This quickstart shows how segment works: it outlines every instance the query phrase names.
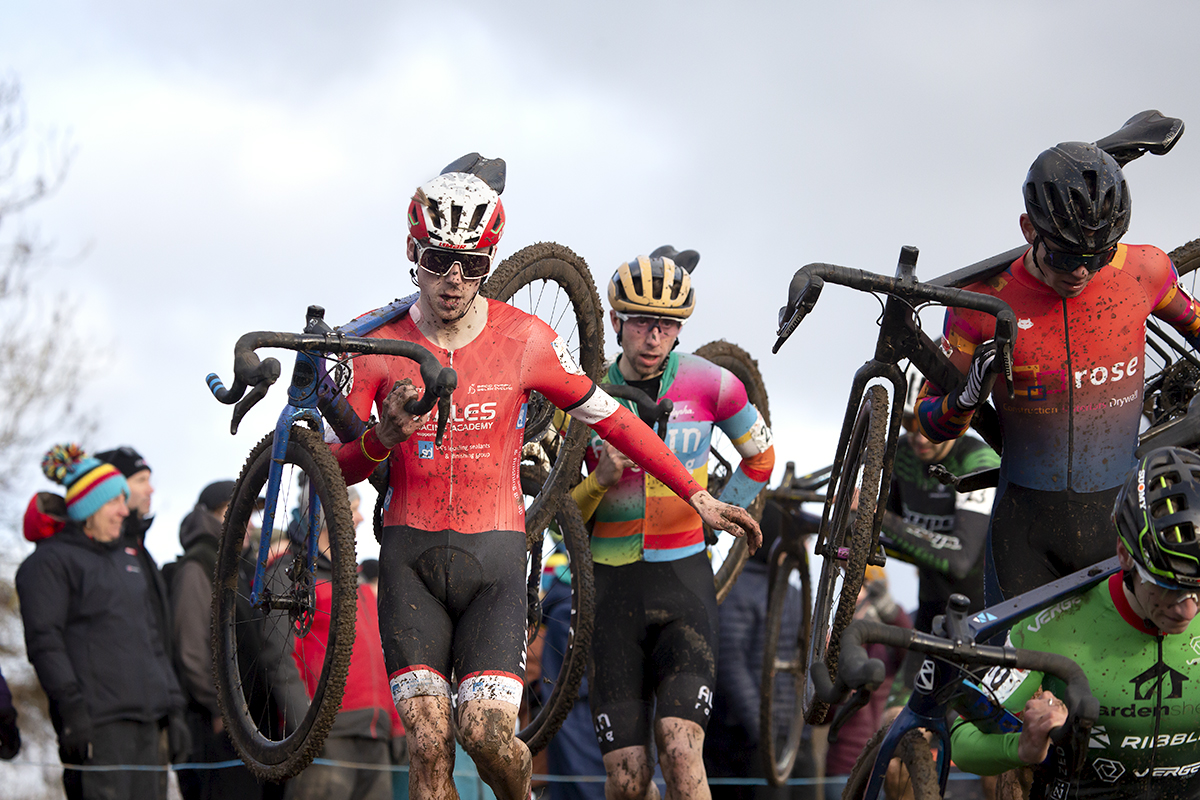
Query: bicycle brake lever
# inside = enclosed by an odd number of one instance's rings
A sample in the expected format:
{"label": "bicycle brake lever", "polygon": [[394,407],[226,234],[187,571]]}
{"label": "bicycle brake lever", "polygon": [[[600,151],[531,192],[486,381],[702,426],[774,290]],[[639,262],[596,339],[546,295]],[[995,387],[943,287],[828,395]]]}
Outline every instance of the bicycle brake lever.
{"label": "bicycle brake lever", "polygon": [[438,398],[438,424],[435,442],[436,446],[441,447],[443,440],[445,429],[451,415],[451,397],[453,392],[457,387],[457,374],[451,367],[443,367],[436,378],[434,390]]}
{"label": "bicycle brake lever", "polygon": [[450,416],[451,410],[450,395],[448,394],[438,399],[438,414],[437,431],[435,439],[435,445],[440,448],[442,444],[446,427]]}
{"label": "bicycle brake lever", "polygon": [[1013,349],[1013,345],[1011,341],[1005,341],[1001,347],[1000,354],[1007,393],[1009,400],[1015,399],[1015,392],[1013,378],[1013,366],[1014,360]]}
{"label": "bicycle brake lever", "polygon": [[855,691],[851,699],[839,708],[830,724],[827,740],[831,743],[836,743],[840,729],[859,710],[870,702],[871,696],[871,690],[866,687],[862,687]]}
{"label": "bicycle brake lever", "polygon": [[772,349],[773,354],[777,353],[782,346],[816,304],[825,281],[821,276],[809,273],[803,268],[795,274],[789,287],[788,305],[779,310],[777,340]]}
{"label": "bicycle brake lever", "polygon": [[933,464],[928,469],[928,475],[936,479],[943,485],[950,486],[957,489],[960,478],[952,473],[941,464]]}
{"label": "bicycle brake lever", "polygon": [[248,394],[235,405],[231,422],[231,434],[236,434],[239,426],[240,422],[248,411],[260,400],[265,396],[272,382],[258,383],[251,388]]}

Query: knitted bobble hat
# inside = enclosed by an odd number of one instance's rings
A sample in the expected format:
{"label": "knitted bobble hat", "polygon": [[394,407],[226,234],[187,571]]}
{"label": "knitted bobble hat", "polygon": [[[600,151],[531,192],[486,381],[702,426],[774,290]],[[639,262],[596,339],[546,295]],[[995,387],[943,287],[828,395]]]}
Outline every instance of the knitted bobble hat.
{"label": "knitted bobble hat", "polygon": [[128,497],[129,491],[125,478],[117,468],[88,455],[75,443],[64,445],[56,445],[45,454],[42,463],[42,469],[47,478],[66,487],[66,505],[69,518],[81,523],[95,513],[108,501],[119,495]]}

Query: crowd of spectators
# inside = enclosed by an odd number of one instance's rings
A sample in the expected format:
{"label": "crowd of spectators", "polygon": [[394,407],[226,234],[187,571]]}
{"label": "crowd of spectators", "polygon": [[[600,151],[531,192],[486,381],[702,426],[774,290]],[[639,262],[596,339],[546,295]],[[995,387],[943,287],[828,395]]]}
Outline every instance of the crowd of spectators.
{"label": "crowd of spectators", "polygon": [[[262,782],[239,759],[220,712],[214,680],[211,632],[213,577],[226,509],[235,486],[231,479],[205,485],[179,527],[180,557],[160,568],[144,545],[152,521],[152,469],[135,449],[127,446],[90,455],[75,445],[60,445],[47,452],[41,468],[63,492],[40,491],[29,501],[24,520],[24,535],[36,548],[18,568],[16,583],[28,657],[45,692],[63,766],[63,787],[68,800],[99,798],[162,799],[168,795],[168,764],[175,765],[183,800],[236,797],[254,799],[352,797],[377,800],[394,797],[390,772],[316,765],[286,783]],[[336,761],[389,766],[404,759],[404,733],[390,696],[379,643],[374,587],[379,566],[364,562],[358,594],[358,621],[345,702],[321,755]],[[15,758],[21,746],[16,708],[0,674],[0,758]],[[249,655],[267,644],[248,602],[238,608],[240,648]],[[279,674],[243,675],[262,684],[264,703],[270,703],[271,683],[294,683],[303,691],[312,689]],[[286,642],[295,663],[324,656]],[[250,527],[243,534],[243,549],[257,545]],[[78,769],[122,765],[134,769]]]}
{"label": "crowd of spectators", "polygon": [[[26,511],[24,533],[37,547],[18,570],[17,583],[29,657],[47,695],[64,771],[66,797],[166,797],[166,770],[86,771],[71,768],[80,765],[189,765],[176,771],[184,800],[230,797],[297,800],[338,796],[387,799],[406,795],[406,774],[390,775],[378,766],[406,763],[406,744],[378,646],[376,598],[379,565],[373,558],[360,563],[356,640],[344,705],[321,753],[322,761],[285,784],[264,783],[240,763],[221,714],[212,670],[211,619],[212,578],[234,481],[221,479],[205,486],[179,528],[180,557],[160,569],[144,545],[152,521],[152,470],[136,450],[125,446],[90,456],[71,444],[48,452],[43,469],[65,491],[36,493]],[[718,678],[705,756],[710,777],[761,779],[758,720],[769,540],[748,564],[722,610]],[[551,775],[604,775],[587,711],[585,696],[550,746],[547,770]],[[843,733],[841,746],[815,756],[807,734],[794,777],[845,774],[858,737]],[[711,788],[714,798],[816,798],[811,785],[779,789],[720,781]],[[15,709],[0,675],[0,758],[13,758],[21,746]],[[265,699],[281,685],[305,692],[303,662],[324,657],[311,649],[295,648],[295,673],[246,677],[263,683]],[[550,781],[545,794],[559,799],[602,795],[603,783]],[[762,526],[768,540],[796,524],[787,512],[769,503]],[[888,602],[885,578],[878,576],[864,588],[864,613]],[[237,614],[245,622],[242,648],[270,647],[262,634],[255,640],[254,613],[247,603]],[[350,489],[355,525],[362,520],[356,491]],[[253,529],[245,530],[242,548],[257,546]],[[562,607],[569,610],[569,583],[555,583],[564,594]],[[328,762],[371,764],[375,769],[330,766]],[[862,721],[867,736],[881,708],[872,708],[872,719]],[[280,567],[284,544],[269,568]],[[893,606],[888,613],[905,620],[908,616]],[[553,591],[542,602],[554,608]]]}

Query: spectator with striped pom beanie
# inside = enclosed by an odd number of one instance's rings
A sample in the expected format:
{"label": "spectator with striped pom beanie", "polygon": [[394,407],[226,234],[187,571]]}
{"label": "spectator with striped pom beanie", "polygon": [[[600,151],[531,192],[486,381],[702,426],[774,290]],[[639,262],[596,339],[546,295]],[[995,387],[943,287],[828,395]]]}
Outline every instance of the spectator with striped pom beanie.
{"label": "spectator with striped pom beanie", "polygon": [[[65,498],[68,517],[75,522],[81,523],[85,534],[99,541],[113,541],[117,536],[109,537],[104,525],[111,522],[109,515],[103,515],[104,519],[92,520],[92,517],[115,498],[125,499],[130,494],[126,480],[117,467],[87,455],[77,444],[55,445],[45,454],[42,464],[43,472],[52,480],[66,488]],[[128,514],[122,501],[119,512],[115,510],[118,504],[113,504],[113,515],[117,517],[116,532],[119,536],[121,523]],[[100,538],[92,532],[99,532]]]}
{"label": "spectator with striped pom beanie", "polygon": [[90,771],[64,770],[64,784],[68,798],[120,797],[135,800],[166,800],[166,771],[146,771],[145,766],[163,765],[186,755],[191,743],[182,717],[183,697],[170,660],[169,645],[159,633],[136,551],[121,544],[121,525],[127,514],[128,485],[120,470],[86,454],[77,444],[57,445],[43,457],[42,472],[65,489],[66,520],[60,531],[37,542],[37,549],[20,565],[16,578],[28,657],[49,700],[50,716],[58,737],[60,758],[65,765],[136,765],[142,768]]}

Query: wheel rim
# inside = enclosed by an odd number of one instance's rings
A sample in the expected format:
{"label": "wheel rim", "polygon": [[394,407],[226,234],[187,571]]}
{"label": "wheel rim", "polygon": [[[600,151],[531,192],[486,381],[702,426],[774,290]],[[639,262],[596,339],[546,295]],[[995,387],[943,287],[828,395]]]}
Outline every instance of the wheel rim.
{"label": "wheel rim", "polygon": [[814,615],[806,662],[807,668],[803,702],[807,721],[811,724],[822,724],[829,705],[817,699],[811,673],[813,663],[823,662],[828,666],[831,678],[835,675],[840,644],[833,634],[838,627],[846,624],[855,604],[856,597],[848,597],[851,586],[856,596],[866,555],[851,549],[867,547],[861,540],[865,531],[868,537],[873,513],[860,514],[851,521],[850,500],[868,477],[867,450],[873,412],[879,413],[886,408],[886,394],[881,386],[871,386],[866,393],[855,420],[836,487],[830,488],[835,494],[826,532],[817,538],[822,541],[816,554],[822,558],[821,577],[814,602]]}
{"label": "wheel rim", "polygon": [[[254,552],[241,552],[242,535],[237,531],[250,517],[266,482],[270,461],[271,435],[257,446],[239,480],[227,516],[219,556],[215,615],[218,625],[214,636],[219,698],[230,735],[246,763],[260,776],[276,780],[298,773],[318,751],[339,706],[354,638],[355,599],[354,556],[350,507],[339,471],[332,477],[320,473],[311,483],[313,491],[300,489],[299,475],[316,474],[337,466],[324,442],[310,430],[292,429],[276,513],[276,529],[285,529],[292,511],[310,496],[320,497],[333,530],[328,550],[333,569],[311,580],[301,558],[286,552],[289,540],[286,534],[272,542],[280,552],[264,578],[263,588],[281,601],[252,610],[249,600],[249,584],[255,563]],[[299,680],[288,693],[280,690],[284,673]],[[315,447],[329,457],[314,461],[311,454]],[[335,497],[333,483],[340,483],[342,496]],[[316,599],[318,592],[327,598],[319,609]],[[292,648],[302,655],[300,663],[293,659]],[[257,544],[257,529],[250,538]]]}
{"label": "wheel rim", "polygon": [[[566,354],[590,377],[597,379],[602,368],[603,356],[600,302],[586,263],[569,249],[554,243],[542,243],[524,248],[506,259],[480,289],[483,296],[501,301],[542,319],[558,334]],[[528,409],[522,464],[535,466],[546,471],[547,481],[527,510],[527,537],[549,525],[559,499],[579,470],[588,431],[584,425],[571,419],[564,435],[553,429],[555,407],[533,392]]]}

